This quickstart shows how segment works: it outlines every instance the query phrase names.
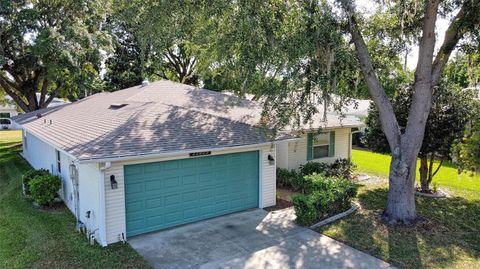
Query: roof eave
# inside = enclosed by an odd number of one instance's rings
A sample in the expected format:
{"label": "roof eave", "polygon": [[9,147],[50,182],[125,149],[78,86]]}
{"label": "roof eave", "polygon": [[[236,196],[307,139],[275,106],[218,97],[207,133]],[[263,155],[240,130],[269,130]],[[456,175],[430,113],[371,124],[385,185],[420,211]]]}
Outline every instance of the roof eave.
{"label": "roof eave", "polygon": [[207,151],[216,152],[230,150],[239,150],[248,148],[265,146],[279,144],[277,143],[292,141],[298,141],[304,138],[294,138],[282,139],[269,142],[262,143],[241,145],[236,146],[213,148],[207,148],[184,150],[172,151],[160,153],[150,154],[141,154],[121,156],[110,156],[98,158],[80,159],[79,160],[80,163],[97,163],[110,162],[129,161],[145,159],[149,159],[167,157],[172,157],[176,156],[185,155],[194,152],[200,152]]}

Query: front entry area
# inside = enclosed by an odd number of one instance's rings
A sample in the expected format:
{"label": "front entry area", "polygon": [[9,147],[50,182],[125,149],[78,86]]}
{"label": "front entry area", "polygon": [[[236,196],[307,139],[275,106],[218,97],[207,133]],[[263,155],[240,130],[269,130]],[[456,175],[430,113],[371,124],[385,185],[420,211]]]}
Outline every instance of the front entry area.
{"label": "front entry area", "polygon": [[172,227],[209,218],[258,207],[259,199],[259,151],[245,152],[167,161],[128,165],[124,166],[125,184],[126,221],[127,237]]}

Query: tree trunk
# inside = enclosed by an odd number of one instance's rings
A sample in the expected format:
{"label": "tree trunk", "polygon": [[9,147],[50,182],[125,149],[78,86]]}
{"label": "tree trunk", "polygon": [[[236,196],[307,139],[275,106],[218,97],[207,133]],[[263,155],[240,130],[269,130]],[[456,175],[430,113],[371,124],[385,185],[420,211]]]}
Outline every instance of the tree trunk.
{"label": "tree trunk", "polygon": [[429,192],[430,190],[429,186],[430,184],[430,173],[428,165],[428,160],[427,156],[421,156],[420,159],[420,166],[419,171],[420,177],[421,191],[424,192]]}
{"label": "tree trunk", "polygon": [[398,224],[396,223],[411,224],[416,218],[416,213],[414,192],[414,188],[416,165],[416,161],[406,161],[400,153],[397,152],[393,154],[390,166],[389,185],[388,199],[387,206],[382,215],[382,219],[390,224]]}

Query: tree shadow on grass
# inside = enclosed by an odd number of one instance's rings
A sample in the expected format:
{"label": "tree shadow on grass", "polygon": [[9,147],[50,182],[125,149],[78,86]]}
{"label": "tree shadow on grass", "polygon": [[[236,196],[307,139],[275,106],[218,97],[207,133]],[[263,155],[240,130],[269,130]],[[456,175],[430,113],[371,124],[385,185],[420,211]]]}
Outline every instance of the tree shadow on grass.
{"label": "tree shadow on grass", "polygon": [[386,203],[388,190],[384,188],[378,188],[365,191],[357,196],[362,206],[362,210],[348,218],[323,229],[327,234],[346,243],[351,246],[369,253],[402,268],[441,267],[448,267],[460,264],[468,267],[469,262],[475,266],[479,266],[480,252],[480,238],[478,234],[480,227],[480,223],[477,218],[480,214],[480,200],[469,200],[462,197],[454,197],[437,200],[417,197],[416,202],[419,219],[415,224],[408,226],[401,225],[391,226],[380,221],[379,217]]}

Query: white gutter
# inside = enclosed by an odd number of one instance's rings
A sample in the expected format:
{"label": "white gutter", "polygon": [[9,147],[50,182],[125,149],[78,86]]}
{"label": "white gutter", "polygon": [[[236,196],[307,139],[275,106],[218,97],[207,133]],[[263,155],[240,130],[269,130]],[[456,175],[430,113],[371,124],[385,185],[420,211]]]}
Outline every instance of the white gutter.
{"label": "white gutter", "polygon": [[364,124],[351,124],[349,125],[345,125],[333,127],[327,127],[311,128],[305,129],[306,128],[297,129],[293,129],[287,131],[291,133],[296,132],[312,132],[322,130],[330,130],[337,129],[352,128],[356,128],[364,126]]}
{"label": "white gutter", "polygon": [[111,162],[132,160],[136,160],[150,158],[167,157],[171,157],[175,156],[188,154],[194,152],[198,152],[207,151],[216,152],[228,150],[232,150],[249,148],[269,145],[276,144],[283,142],[294,141],[302,140],[304,138],[291,138],[293,139],[288,139],[271,142],[245,145],[228,147],[214,148],[206,148],[185,150],[168,152],[164,153],[150,154],[140,154],[127,156],[115,157],[110,157],[95,159],[90,159],[80,160],[80,163],[90,163],[107,162]]}

